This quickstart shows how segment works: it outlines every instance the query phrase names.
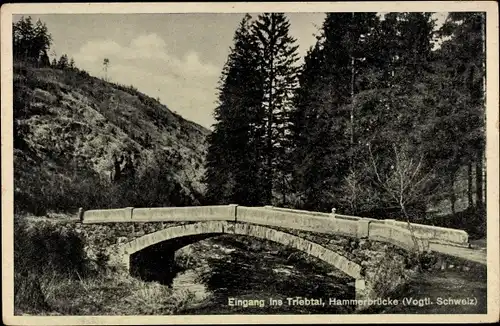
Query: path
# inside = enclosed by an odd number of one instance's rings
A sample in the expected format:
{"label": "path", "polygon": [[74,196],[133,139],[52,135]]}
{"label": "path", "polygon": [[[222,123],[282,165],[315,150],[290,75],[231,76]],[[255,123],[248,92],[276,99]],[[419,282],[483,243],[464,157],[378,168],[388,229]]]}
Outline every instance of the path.
{"label": "path", "polygon": [[[398,298],[407,298],[422,299],[429,298],[434,304],[430,304],[407,306],[401,305],[385,308],[379,313],[394,314],[404,313],[411,314],[483,314],[487,313],[487,285],[485,272],[482,276],[476,273],[466,273],[462,271],[447,270],[443,271],[424,272],[411,282],[402,294]],[[452,304],[458,299],[465,299],[465,304]],[[438,305],[440,297],[443,303],[444,299],[448,300],[447,304]]]}

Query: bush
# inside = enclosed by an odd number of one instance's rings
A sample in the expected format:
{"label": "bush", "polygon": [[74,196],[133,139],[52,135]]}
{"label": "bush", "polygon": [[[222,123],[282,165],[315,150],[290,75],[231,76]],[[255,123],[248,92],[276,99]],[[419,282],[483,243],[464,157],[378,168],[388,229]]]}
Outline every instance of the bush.
{"label": "bush", "polygon": [[58,278],[74,279],[91,275],[91,271],[84,250],[83,240],[75,231],[64,227],[62,231],[49,224],[39,225],[29,228],[24,219],[20,218],[14,218],[14,301],[15,311],[30,312],[38,312],[47,311],[51,309],[43,290],[43,285],[56,274]]}
{"label": "bush", "polygon": [[181,309],[194,300],[191,292],[173,291],[168,287],[155,283],[146,283],[123,273],[118,274],[111,269],[93,267],[102,257],[98,254],[94,263],[84,252],[83,238],[72,228],[73,223],[37,221],[30,225],[22,218],[15,218],[14,223],[14,310],[16,315],[27,313],[41,315],[53,314],[72,315],[104,315],[171,314]]}
{"label": "bush", "polygon": [[146,162],[137,168],[135,176],[111,183],[101,179],[99,175],[84,166],[78,166],[72,174],[68,175],[62,171],[52,171],[43,165],[30,169],[24,167],[21,158],[15,163],[17,172],[15,178],[15,213],[29,213],[38,216],[43,216],[50,212],[65,212],[76,213],[79,207],[87,209],[129,207],[187,206],[199,204],[198,194],[194,194],[195,189],[185,188],[175,179],[173,171],[166,171],[163,163],[171,157],[166,153],[154,153],[152,162]]}
{"label": "bush", "polygon": [[84,241],[80,235],[68,225],[57,228],[50,223],[44,223],[35,227],[28,228],[25,222],[21,217],[14,220],[14,265],[16,273],[20,273],[25,275],[32,274],[42,275],[48,272],[60,274],[70,278],[74,278],[88,275],[90,272],[89,263],[84,250]]}
{"label": "bush", "polygon": [[21,273],[15,272],[14,279],[14,308],[16,314],[24,312],[33,313],[37,313],[50,310],[50,307],[47,302],[46,297],[42,291],[39,276],[32,273]]}
{"label": "bush", "polygon": [[[406,284],[409,278],[410,271],[416,266],[417,262],[411,256],[409,259],[400,255],[395,255],[392,253],[384,252],[384,255],[374,270],[372,270],[369,276],[370,283],[372,281],[374,293],[376,293],[378,297],[384,298],[390,295],[396,289]],[[386,271],[392,271],[389,273]]]}

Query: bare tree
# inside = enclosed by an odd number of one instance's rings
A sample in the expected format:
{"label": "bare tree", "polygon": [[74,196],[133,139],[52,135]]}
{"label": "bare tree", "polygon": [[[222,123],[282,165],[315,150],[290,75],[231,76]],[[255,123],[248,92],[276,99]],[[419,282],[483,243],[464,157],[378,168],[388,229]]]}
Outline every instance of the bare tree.
{"label": "bare tree", "polygon": [[107,76],[108,68],[110,63],[109,58],[104,58],[103,65],[103,66],[105,73],[105,81],[108,81],[108,74]]}
{"label": "bare tree", "polygon": [[342,198],[345,203],[349,206],[351,214],[355,214],[358,210],[359,200],[361,190],[360,187],[359,177],[357,172],[351,167],[350,172],[344,179],[344,183],[342,187],[342,193],[346,195]]}
{"label": "bare tree", "polygon": [[418,251],[418,245],[407,209],[408,206],[420,202],[424,196],[425,190],[432,180],[432,173],[423,171],[423,164],[424,158],[423,154],[415,158],[410,155],[407,144],[398,145],[392,144],[394,154],[389,171],[385,173],[381,173],[377,163],[377,158],[373,155],[370,144],[368,144],[369,155],[375,182],[383,191],[387,196],[391,203],[398,205],[407,222],[416,250]]}

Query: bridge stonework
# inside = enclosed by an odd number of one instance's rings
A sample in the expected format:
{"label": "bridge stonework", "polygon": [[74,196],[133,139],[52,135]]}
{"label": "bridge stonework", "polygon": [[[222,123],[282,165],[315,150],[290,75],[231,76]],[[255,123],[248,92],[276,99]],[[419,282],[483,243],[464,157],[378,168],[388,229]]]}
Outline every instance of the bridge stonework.
{"label": "bridge stonework", "polygon": [[[413,272],[408,266],[408,252],[413,250],[428,251],[445,249],[450,253],[450,247],[459,248],[459,253],[466,249],[468,238],[464,231],[413,224],[412,231],[417,240],[417,248],[405,223],[392,220],[385,221],[348,216],[268,207],[241,207],[236,205],[218,206],[161,208],[133,208],[85,211],[80,213],[81,231],[88,240],[88,250],[91,255],[104,251],[111,265],[120,266],[130,272],[131,259],[134,254],[163,243],[178,243],[171,247],[171,252],[203,238],[224,234],[244,235],[272,241],[294,248],[326,262],[355,280],[356,299],[375,298],[389,293]],[[483,257],[474,256],[472,260],[482,261]]]}

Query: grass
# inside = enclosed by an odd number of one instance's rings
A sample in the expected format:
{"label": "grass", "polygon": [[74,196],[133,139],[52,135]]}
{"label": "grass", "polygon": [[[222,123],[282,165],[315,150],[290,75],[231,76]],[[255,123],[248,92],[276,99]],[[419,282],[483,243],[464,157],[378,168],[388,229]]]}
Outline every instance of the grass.
{"label": "grass", "polygon": [[[125,274],[108,273],[89,278],[75,279],[66,278],[56,273],[48,273],[37,277],[37,282],[24,280],[23,293],[16,293],[16,299],[15,311],[16,315],[30,314],[43,315],[169,315],[180,311],[191,303],[194,293],[187,291],[174,292],[169,287],[156,283],[144,282]],[[33,295],[40,289],[41,294]],[[38,283],[38,289],[32,286]]]}
{"label": "grass", "polygon": [[79,234],[69,228],[55,228],[48,223],[30,223],[22,218],[15,218],[14,252],[14,311],[16,315],[166,315],[176,313],[192,303],[194,294],[188,291],[174,291],[167,286],[135,279],[126,273],[117,271],[87,257]]}

